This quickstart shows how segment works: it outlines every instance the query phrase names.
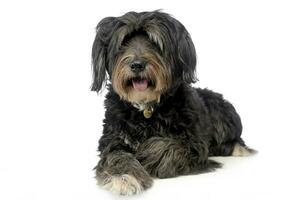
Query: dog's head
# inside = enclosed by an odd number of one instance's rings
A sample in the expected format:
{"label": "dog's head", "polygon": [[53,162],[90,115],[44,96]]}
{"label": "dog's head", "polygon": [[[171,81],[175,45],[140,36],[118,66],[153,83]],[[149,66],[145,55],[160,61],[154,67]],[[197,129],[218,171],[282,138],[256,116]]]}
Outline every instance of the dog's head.
{"label": "dog's head", "polygon": [[107,79],[110,79],[115,92],[124,100],[134,103],[145,103],[154,101],[159,102],[160,96],[174,85],[183,81],[189,83],[195,82],[195,77],[196,55],[194,45],[189,34],[181,23],[169,15],[158,11],[152,12],[144,12],[138,13],[134,12],[130,12],[120,17],[108,17],[101,20],[97,26],[97,32],[93,46],[92,52],[93,78],[92,91],[100,91]]}

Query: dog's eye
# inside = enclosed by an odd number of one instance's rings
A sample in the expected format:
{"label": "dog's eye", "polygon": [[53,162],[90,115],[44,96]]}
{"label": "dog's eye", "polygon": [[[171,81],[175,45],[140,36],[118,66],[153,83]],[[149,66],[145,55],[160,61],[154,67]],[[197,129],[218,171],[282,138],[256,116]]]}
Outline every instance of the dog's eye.
{"label": "dog's eye", "polygon": [[122,57],[120,60],[121,62],[126,63],[126,64],[131,62],[131,57],[129,56],[124,56],[126,57]]}

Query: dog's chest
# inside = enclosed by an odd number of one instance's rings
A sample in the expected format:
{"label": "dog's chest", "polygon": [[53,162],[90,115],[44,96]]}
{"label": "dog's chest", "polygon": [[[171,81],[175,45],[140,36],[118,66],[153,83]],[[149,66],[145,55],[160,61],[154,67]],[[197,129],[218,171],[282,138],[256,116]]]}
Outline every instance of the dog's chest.
{"label": "dog's chest", "polygon": [[181,117],[178,111],[169,109],[168,110],[162,109],[154,109],[151,117],[147,118],[144,115],[143,110],[132,110],[130,119],[126,120],[127,128],[127,133],[124,137],[125,143],[130,144],[136,146],[142,143],[148,139],[152,137],[166,137],[175,138],[186,137],[185,125],[187,125]]}

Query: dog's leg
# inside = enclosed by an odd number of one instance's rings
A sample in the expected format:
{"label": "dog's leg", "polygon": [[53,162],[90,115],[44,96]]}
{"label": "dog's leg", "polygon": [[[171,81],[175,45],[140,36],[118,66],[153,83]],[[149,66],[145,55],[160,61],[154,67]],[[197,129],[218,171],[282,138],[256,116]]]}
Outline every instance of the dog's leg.
{"label": "dog's leg", "polygon": [[253,155],[253,154],[257,153],[257,151],[246,146],[242,140],[240,139],[241,140],[230,142],[224,143],[214,147],[210,148],[210,152],[209,155],[212,156],[236,156],[240,157]]}
{"label": "dog's leg", "polygon": [[240,157],[245,156],[249,156],[254,154],[258,152],[257,151],[253,149],[251,149],[245,145],[241,143],[238,143],[238,142],[234,144],[232,151],[231,156],[238,156]]}
{"label": "dog's leg", "polygon": [[96,167],[96,178],[99,185],[108,190],[114,193],[122,195],[131,195],[140,193],[150,187],[151,187],[153,181],[149,175],[142,166],[139,162],[132,154],[121,151],[115,151],[117,152],[108,153],[107,155],[103,155],[101,159]]}
{"label": "dog's leg", "polygon": [[208,152],[207,147],[204,143],[195,141],[188,144],[183,144],[179,141],[171,138],[153,137],[144,142],[139,148],[136,154],[136,157],[147,171],[152,176],[160,178],[167,178],[199,172],[206,171],[220,166],[219,163],[213,162],[215,161],[208,160]]}

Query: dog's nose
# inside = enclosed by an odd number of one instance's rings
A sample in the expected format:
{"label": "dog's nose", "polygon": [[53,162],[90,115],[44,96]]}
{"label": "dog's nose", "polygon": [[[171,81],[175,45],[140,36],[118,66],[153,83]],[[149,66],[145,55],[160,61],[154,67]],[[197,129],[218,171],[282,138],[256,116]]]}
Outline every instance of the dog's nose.
{"label": "dog's nose", "polygon": [[133,61],[130,65],[131,71],[136,72],[136,73],[139,72],[143,71],[145,69],[146,63],[144,61],[137,60]]}

